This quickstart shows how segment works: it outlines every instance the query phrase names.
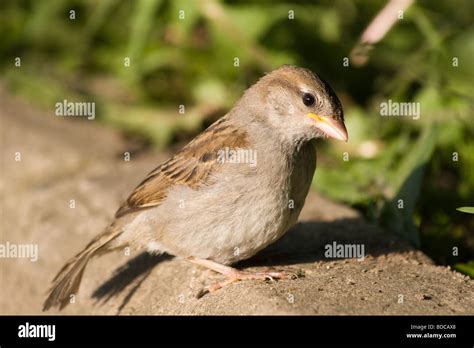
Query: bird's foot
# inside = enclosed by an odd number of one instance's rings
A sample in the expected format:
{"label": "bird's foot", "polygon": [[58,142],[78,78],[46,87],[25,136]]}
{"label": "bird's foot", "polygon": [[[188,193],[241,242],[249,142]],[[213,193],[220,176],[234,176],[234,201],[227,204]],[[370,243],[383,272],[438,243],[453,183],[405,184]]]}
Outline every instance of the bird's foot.
{"label": "bird's foot", "polygon": [[227,279],[221,282],[214,283],[207,286],[199,293],[198,298],[208,293],[214,292],[238,281],[251,280],[271,280],[269,281],[284,279],[294,279],[298,278],[298,274],[290,272],[277,271],[261,272],[256,272],[254,273],[241,271],[237,269],[208,260],[193,258],[188,259],[194,263],[205,267],[225,275]]}
{"label": "bird's foot", "polygon": [[244,272],[235,269],[231,276],[224,281],[214,283],[209,285],[204,289],[206,293],[214,292],[222,288],[235,282],[247,280],[268,280],[270,281],[284,279],[295,279],[298,277],[295,273],[283,272],[282,271],[276,272],[275,271],[269,272],[258,272],[254,273]]}

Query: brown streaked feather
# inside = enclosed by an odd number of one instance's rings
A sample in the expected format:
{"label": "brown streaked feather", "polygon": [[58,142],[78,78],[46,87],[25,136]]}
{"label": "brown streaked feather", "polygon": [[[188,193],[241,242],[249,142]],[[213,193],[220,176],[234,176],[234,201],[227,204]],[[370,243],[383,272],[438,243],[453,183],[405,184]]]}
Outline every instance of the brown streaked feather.
{"label": "brown streaked feather", "polygon": [[194,139],[179,152],[149,173],[145,179],[139,184],[126,201],[116,212],[116,218],[131,212],[156,206],[160,204],[166,196],[168,190],[175,185],[182,185],[195,189],[201,186],[212,184],[209,179],[209,175],[216,170],[218,165],[217,158],[218,151],[226,147],[234,149],[247,147],[248,143],[247,136],[245,132],[238,129],[232,124],[228,117],[224,116],[218,120]]}
{"label": "brown streaked feather", "polygon": [[114,223],[113,223],[103,231],[104,232],[95,237],[84,249],[66,263],[61,269],[55,277],[49,294],[43,305],[43,312],[53,307],[57,306],[61,309],[68,305],[71,298],[70,296],[76,294],[79,288],[84,270],[87,264],[91,258],[104,252],[111,250],[109,245],[111,241],[120,235],[122,230],[116,227]]}

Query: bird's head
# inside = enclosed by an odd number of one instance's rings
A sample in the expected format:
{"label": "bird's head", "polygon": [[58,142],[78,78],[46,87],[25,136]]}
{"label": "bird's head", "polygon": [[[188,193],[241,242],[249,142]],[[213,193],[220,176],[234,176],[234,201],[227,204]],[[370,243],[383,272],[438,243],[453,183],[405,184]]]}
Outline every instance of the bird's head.
{"label": "bird's head", "polygon": [[307,69],[289,65],[285,65],[261,78],[258,83],[251,87],[246,94],[258,96],[258,100],[253,103],[262,107],[259,113],[262,120],[291,138],[297,140],[307,140],[324,137],[333,138],[347,142],[348,134],[344,122],[343,110],[340,101],[330,86],[317,75]]}

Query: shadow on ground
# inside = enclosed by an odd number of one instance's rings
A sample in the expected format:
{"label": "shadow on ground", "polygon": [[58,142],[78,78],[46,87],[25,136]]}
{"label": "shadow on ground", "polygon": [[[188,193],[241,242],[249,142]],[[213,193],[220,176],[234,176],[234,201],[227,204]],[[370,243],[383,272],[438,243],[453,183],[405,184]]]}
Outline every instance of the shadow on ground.
{"label": "shadow on ground", "polygon": [[118,314],[122,310],[149,275],[156,265],[162,262],[173,258],[173,256],[167,254],[159,255],[152,255],[146,252],[143,252],[130,260],[124,265],[116,269],[113,276],[105,282],[93,292],[92,297],[93,298],[104,303],[108,301],[115,296],[119,294],[127,288],[130,284],[135,283],[134,285],[125,297],[118,309]]}

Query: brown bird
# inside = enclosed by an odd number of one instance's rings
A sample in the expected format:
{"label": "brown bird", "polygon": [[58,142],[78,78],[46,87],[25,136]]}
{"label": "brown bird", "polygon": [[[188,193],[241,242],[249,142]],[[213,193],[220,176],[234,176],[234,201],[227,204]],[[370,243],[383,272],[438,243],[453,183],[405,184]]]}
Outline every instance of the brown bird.
{"label": "brown bird", "polygon": [[71,295],[77,292],[86,265],[91,258],[126,246],[155,253],[169,253],[223,274],[228,280],[207,286],[207,291],[213,291],[238,280],[280,278],[289,276],[285,272],[248,273],[229,266],[240,260],[249,258],[281,237],[296,222],[308,192],[316,165],[316,155],[313,139],[331,137],[344,141],[348,139],[341,103],[329,85],[308,69],[286,65],[260,78],[258,82],[249,88],[231,110],[199,135],[176,154],[153,170],[137,187],[117,212],[114,221],[79,253],[67,262],[54,279],[51,291],[44,304],[44,311],[53,306],[65,307],[69,302]]}

